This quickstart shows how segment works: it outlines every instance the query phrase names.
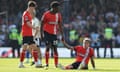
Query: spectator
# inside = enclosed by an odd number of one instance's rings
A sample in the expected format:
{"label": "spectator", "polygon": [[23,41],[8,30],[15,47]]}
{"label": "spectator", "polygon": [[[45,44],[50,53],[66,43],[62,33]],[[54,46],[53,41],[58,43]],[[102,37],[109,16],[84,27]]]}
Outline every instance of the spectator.
{"label": "spectator", "polygon": [[101,45],[99,37],[100,37],[100,35],[96,30],[94,33],[93,31],[90,35],[92,42],[91,40],[91,45],[94,49],[95,50],[96,48],[97,52],[97,57],[99,58],[100,57],[99,54],[99,49]]}
{"label": "spectator", "polygon": [[10,33],[9,36],[10,41],[10,45],[12,48],[13,58],[15,58],[15,51],[17,48],[17,54],[18,56],[17,57],[21,56],[20,55],[20,50],[18,42],[19,37],[18,30],[16,28],[12,28]]}
{"label": "spectator", "polygon": [[113,55],[113,50],[112,43],[113,39],[112,41],[113,34],[113,30],[109,25],[105,28],[105,32],[104,37],[105,37],[104,44],[104,59],[106,56],[106,52],[107,48],[110,48],[111,58],[115,57]]}

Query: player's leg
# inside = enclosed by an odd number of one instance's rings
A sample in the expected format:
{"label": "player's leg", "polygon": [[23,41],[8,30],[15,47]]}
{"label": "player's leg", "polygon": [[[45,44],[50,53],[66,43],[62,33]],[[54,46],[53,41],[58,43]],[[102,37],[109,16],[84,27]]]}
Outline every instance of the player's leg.
{"label": "player's leg", "polygon": [[41,50],[38,46],[37,50],[38,52],[38,64],[42,65],[42,57]]}
{"label": "player's leg", "polygon": [[35,67],[40,67],[40,65],[38,63],[38,48],[36,44],[34,43],[36,42],[30,42],[32,43],[28,46],[31,48],[32,48],[32,54],[34,59],[35,65]]}
{"label": "player's leg", "polygon": [[47,68],[49,65],[49,51],[51,44],[49,43],[47,44],[46,44],[45,57],[45,61]]}
{"label": "player's leg", "polygon": [[[42,68],[42,56],[40,46],[40,39],[39,38],[35,38],[34,40],[37,45],[38,57],[38,64],[41,65]],[[31,66],[35,64],[35,62],[33,60]]]}
{"label": "player's leg", "polygon": [[36,38],[35,42],[37,45],[38,57],[38,65],[39,63],[42,67],[42,55],[40,47],[40,38]]}
{"label": "player's leg", "polygon": [[22,47],[22,52],[20,54],[20,61],[19,68],[24,68],[23,62],[25,57],[25,53],[27,49],[28,44],[27,46],[27,44],[23,44]]}
{"label": "player's leg", "polygon": [[[27,57],[26,63],[28,63],[30,58],[30,54],[32,58],[33,56],[32,51],[32,47],[29,47],[28,45],[26,53],[26,59]],[[32,61],[34,61],[33,59]]]}
{"label": "player's leg", "polygon": [[26,54],[26,63],[29,63],[30,53],[27,49]]}
{"label": "player's leg", "polygon": [[79,66],[81,62],[75,62],[67,66],[63,66],[60,64],[58,64],[58,67],[65,70],[74,69],[78,69]]}
{"label": "player's leg", "polygon": [[46,45],[45,54],[45,59],[46,67],[50,66],[49,65],[49,50],[51,46],[51,34],[49,34],[49,33],[44,31],[44,40]]}
{"label": "player's leg", "polygon": [[54,52],[53,51],[54,62],[56,68],[58,64],[58,56],[57,45],[58,41],[57,40],[57,36],[55,35],[51,35],[51,38],[52,48]]}
{"label": "player's leg", "polygon": [[40,65],[37,63],[38,59],[38,55],[37,46],[34,41],[32,36],[30,37],[29,38],[29,48],[32,49],[32,55],[34,59],[35,65],[35,67],[39,67]]}
{"label": "player's leg", "polygon": [[54,58],[54,62],[56,68],[58,64],[58,57],[57,46],[56,45],[52,45],[54,52],[53,56]]}
{"label": "player's leg", "polygon": [[25,57],[25,53],[27,49],[28,45],[28,41],[27,37],[23,37],[22,50],[20,54],[20,61],[19,68],[24,68],[23,62]]}
{"label": "player's leg", "polygon": [[54,56],[53,54],[54,52],[53,48],[51,46],[51,58],[55,57]]}

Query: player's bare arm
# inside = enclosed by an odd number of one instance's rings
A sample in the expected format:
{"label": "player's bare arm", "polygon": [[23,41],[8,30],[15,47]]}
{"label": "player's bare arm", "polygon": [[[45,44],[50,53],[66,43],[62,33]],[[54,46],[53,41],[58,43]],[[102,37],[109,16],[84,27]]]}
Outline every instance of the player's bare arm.
{"label": "player's bare arm", "polygon": [[91,57],[91,62],[93,69],[95,69],[95,65],[94,56]]}
{"label": "player's bare arm", "polygon": [[41,39],[42,41],[43,39],[43,21],[41,21],[40,31]]}
{"label": "player's bare arm", "polygon": [[37,29],[33,26],[32,25],[30,22],[31,21],[27,21],[27,25],[33,29]]}
{"label": "player's bare arm", "polygon": [[59,24],[59,29],[63,39],[64,39],[64,35],[63,31],[62,22],[57,23]]}
{"label": "player's bare arm", "polygon": [[74,50],[74,47],[71,46],[66,43],[65,40],[62,40],[63,43],[65,47],[69,49]]}
{"label": "player's bare arm", "polygon": [[40,27],[38,26],[37,25],[35,35],[33,36],[37,37],[36,36],[39,32],[40,31]]}

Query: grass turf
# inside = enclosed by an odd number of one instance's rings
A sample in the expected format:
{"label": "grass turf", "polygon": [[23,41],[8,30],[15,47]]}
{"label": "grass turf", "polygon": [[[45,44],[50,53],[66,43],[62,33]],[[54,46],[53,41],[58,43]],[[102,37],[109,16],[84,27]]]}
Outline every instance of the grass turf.
{"label": "grass turf", "polygon": [[[15,58],[0,58],[0,72],[65,72],[63,71],[68,72],[120,72],[120,59],[95,59],[96,68],[94,71],[92,68],[91,63],[89,63],[89,70],[62,70],[58,68],[55,68],[54,64],[54,60],[52,59],[50,59],[49,69],[47,70],[46,70],[43,68],[35,68],[34,66],[30,66],[30,63],[26,64],[26,63],[23,64],[27,67],[25,68],[18,68],[19,59]],[[60,58],[59,61],[61,64],[66,66],[67,65],[72,63],[73,61],[74,63],[74,59],[72,58]],[[44,65],[45,61],[43,58],[43,63]]]}

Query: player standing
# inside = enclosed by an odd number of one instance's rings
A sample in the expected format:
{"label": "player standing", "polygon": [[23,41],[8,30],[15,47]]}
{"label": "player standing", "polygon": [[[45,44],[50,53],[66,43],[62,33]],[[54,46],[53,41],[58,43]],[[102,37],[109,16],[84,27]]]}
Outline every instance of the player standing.
{"label": "player standing", "polygon": [[[38,18],[36,16],[36,11],[34,11],[32,22],[32,25],[36,28],[38,28],[38,30],[33,29],[33,34],[35,43],[37,44],[38,50],[38,65],[39,63],[42,67],[42,57],[40,47],[40,22]],[[34,62],[31,63],[34,64]]]}
{"label": "player standing", "polygon": [[30,1],[28,2],[28,6],[27,10],[24,11],[22,18],[22,32],[23,42],[22,47],[22,51],[20,55],[20,61],[19,68],[24,68],[23,62],[25,57],[25,53],[27,49],[27,48],[32,49],[32,55],[34,58],[35,63],[35,67],[39,67],[38,63],[37,65],[38,55],[37,46],[33,40],[33,36],[32,29],[34,29],[38,30],[38,28],[36,28],[33,26],[32,25],[32,20],[33,16],[32,15],[35,10],[36,6],[37,6],[35,1]]}
{"label": "player standing", "polygon": [[90,42],[92,41],[88,38],[84,38],[83,42],[83,46],[78,46],[80,45],[76,46],[73,46],[75,47],[70,46],[67,44],[66,43],[63,39],[63,41],[64,45],[68,48],[74,50],[76,53],[76,61],[73,63],[67,66],[65,66],[65,67],[60,64],[59,65],[60,68],[65,69],[88,69],[88,63],[90,58],[91,60],[91,62],[94,69],[95,69],[95,65],[93,57],[94,57],[94,52],[93,48],[90,47]]}
{"label": "player standing", "polygon": [[54,61],[56,68],[58,64],[58,59],[57,44],[57,34],[58,28],[61,34],[63,39],[63,35],[62,22],[62,17],[60,13],[59,14],[59,9],[60,3],[58,1],[54,1],[50,4],[51,8],[50,10],[45,12],[42,17],[41,20],[41,39],[43,39],[43,36],[46,44],[45,57],[46,63],[46,67],[50,66],[49,65],[49,49],[52,48],[54,52],[53,56],[54,54]]}

